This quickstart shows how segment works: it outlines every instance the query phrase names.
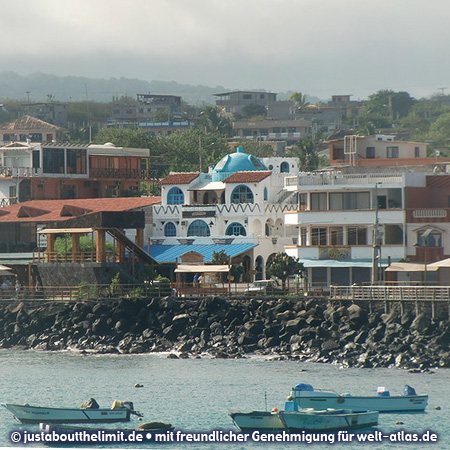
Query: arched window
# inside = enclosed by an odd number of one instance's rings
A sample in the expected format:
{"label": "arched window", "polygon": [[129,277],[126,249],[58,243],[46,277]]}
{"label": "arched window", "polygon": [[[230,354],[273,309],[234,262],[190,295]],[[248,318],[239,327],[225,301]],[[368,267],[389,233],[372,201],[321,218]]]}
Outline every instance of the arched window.
{"label": "arched window", "polygon": [[189,225],[187,233],[187,236],[196,236],[205,237],[210,236],[210,230],[208,225],[205,221],[201,220],[195,220]]}
{"label": "arched window", "polygon": [[180,188],[176,187],[172,187],[169,191],[167,195],[167,204],[174,205],[180,205],[184,204],[184,196],[183,192]]}
{"label": "arched window", "polygon": [[243,185],[238,185],[233,191],[231,195],[231,203],[253,203],[254,199],[252,191],[247,186]]}
{"label": "arched window", "polygon": [[264,261],[262,256],[258,256],[255,261],[255,268],[256,272],[257,272],[255,276],[255,280],[262,280],[263,278],[264,265]]}
{"label": "arched window", "polygon": [[172,237],[176,236],[176,227],[174,223],[172,222],[168,222],[164,227],[164,236],[168,237]]}
{"label": "arched window", "polygon": [[280,172],[283,173],[288,173],[289,171],[289,163],[285,161],[281,163],[280,168]]}
{"label": "arched window", "polygon": [[227,227],[226,232],[225,234],[231,236],[246,236],[246,232],[244,227],[239,223],[237,222],[233,222]]}
{"label": "arched window", "polygon": [[264,201],[267,201],[268,199],[268,190],[266,186],[264,189],[264,193],[263,195]]}

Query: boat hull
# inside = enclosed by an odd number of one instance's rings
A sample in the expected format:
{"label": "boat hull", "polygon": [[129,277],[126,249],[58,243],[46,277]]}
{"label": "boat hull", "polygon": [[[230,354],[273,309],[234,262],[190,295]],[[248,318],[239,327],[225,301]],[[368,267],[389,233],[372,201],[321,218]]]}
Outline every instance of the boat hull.
{"label": "boat hull", "polygon": [[46,423],[104,423],[125,422],[130,421],[130,410],[126,408],[116,409],[101,409],[57,408],[52,408],[24,405],[2,404],[5,408],[15,416],[20,422],[29,424],[45,422]]}
{"label": "boat hull", "polygon": [[378,423],[379,412],[375,411],[368,411],[359,413],[338,411],[312,411],[308,412],[300,411],[282,411],[279,414],[287,430],[291,432],[304,431],[314,431],[329,432],[341,430],[354,430],[375,427]]}
{"label": "boat hull", "polygon": [[278,432],[286,428],[278,414],[264,411],[251,411],[253,412],[245,413],[235,412],[230,414],[231,417],[235,425],[242,431],[256,431],[254,430],[269,432]]}
{"label": "boat hull", "polygon": [[323,411],[313,410],[302,410],[300,411],[284,411],[276,412],[254,411],[247,413],[231,413],[230,416],[237,427],[242,431],[251,431],[278,432],[285,431],[292,432],[305,431],[330,432],[340,430],[354,430],[375,427],[378,423],[379,413],[376,411],[367,411],[359,413],[355,413],[351,411],[335,410],[327,410]]}
{"label": "boat hull", "polygon": [[343,408],[353,410],[354,412],[372,410],[370,411],[389,412],[415,412],[424,411],[428,402],[428,395],[404,396],[343,396],[332,393],[316,392],[298,392],[292,391],[293,400],[299,408],[303,408],[326,409],[330,408],[335,409]]}

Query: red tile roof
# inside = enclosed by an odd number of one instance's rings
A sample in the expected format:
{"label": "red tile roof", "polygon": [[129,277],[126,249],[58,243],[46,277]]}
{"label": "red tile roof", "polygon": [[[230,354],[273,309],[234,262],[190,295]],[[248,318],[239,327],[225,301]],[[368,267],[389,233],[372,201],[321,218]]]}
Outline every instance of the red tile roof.
{"label": "red tile roof", "polygon": [[160,184],[188,184],[190,183],[199,176],[199,173],[194,173],[190,172],[192,173],[175,173],[167,175],[167,176],[160,181]]}
{"label": "red tile roof", "polygon": [[16,120],[0,126],[0,130],[3,131],[26,130],[40,130],[45,129],[62,130],[62,128],[56,126],[39,119],[35,118],[31,116],[26,115]]}
{"label": "red tile roof", "polygon": [[161,197],[121,197],[117,198],[74,199],[62,200],[37,200],[25,202],[2,208],[0,208],[0,222],[10,222],[63,221],[72,216],[77,216],[91,213],[112,211],[117,212],[124,211],[128,211],[153,205],[161,202]]}
{"label": "red tile roof", "polygon": [[224,180],[222,181],[225,183],[244,183],[259,182],[271,175],[271,171],[249,171],[245,172],[237,172],[232,175]]}

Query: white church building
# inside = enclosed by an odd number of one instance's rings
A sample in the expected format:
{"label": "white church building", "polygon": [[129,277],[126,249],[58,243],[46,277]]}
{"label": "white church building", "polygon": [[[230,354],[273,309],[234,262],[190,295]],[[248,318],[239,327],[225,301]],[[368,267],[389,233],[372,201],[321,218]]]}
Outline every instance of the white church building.
{"label": "white church building", "polygon": [[211,262],[214,252],[224,251],[232,263],[242,263],[247,280],[266,278],[265,265],[270,256],[283,251],[287,245],[297,244],[298,232],[294,227],[285,227],[285,212],[297,210],[297,194],[284,190],[284,177],[298,175],[298,159],[278,157],[260,159],[244,152],[243,147],[238,147],[235,153],[226,155],[213,167],[209,168],[208,173],[171,173],[161,180],[161,204],[153,206],[153,232],[149,243],[151,256],[159,263],[161,268],[166,267],[169,276],[177,263],[187,254],[196,254],[205,263]]}

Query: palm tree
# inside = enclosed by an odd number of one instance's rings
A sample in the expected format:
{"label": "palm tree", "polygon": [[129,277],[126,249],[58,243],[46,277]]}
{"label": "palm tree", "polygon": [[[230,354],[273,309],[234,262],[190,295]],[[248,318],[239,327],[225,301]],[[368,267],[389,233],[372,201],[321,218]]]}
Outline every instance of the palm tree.
{"label": "palm tree", "polygon": [[294,103],[297,110],[301,110],[308,106],[310,103],[306,101],[306,95],[304,95],[300,92],[293,92],[289,98],[289,101],[295,102]]}

